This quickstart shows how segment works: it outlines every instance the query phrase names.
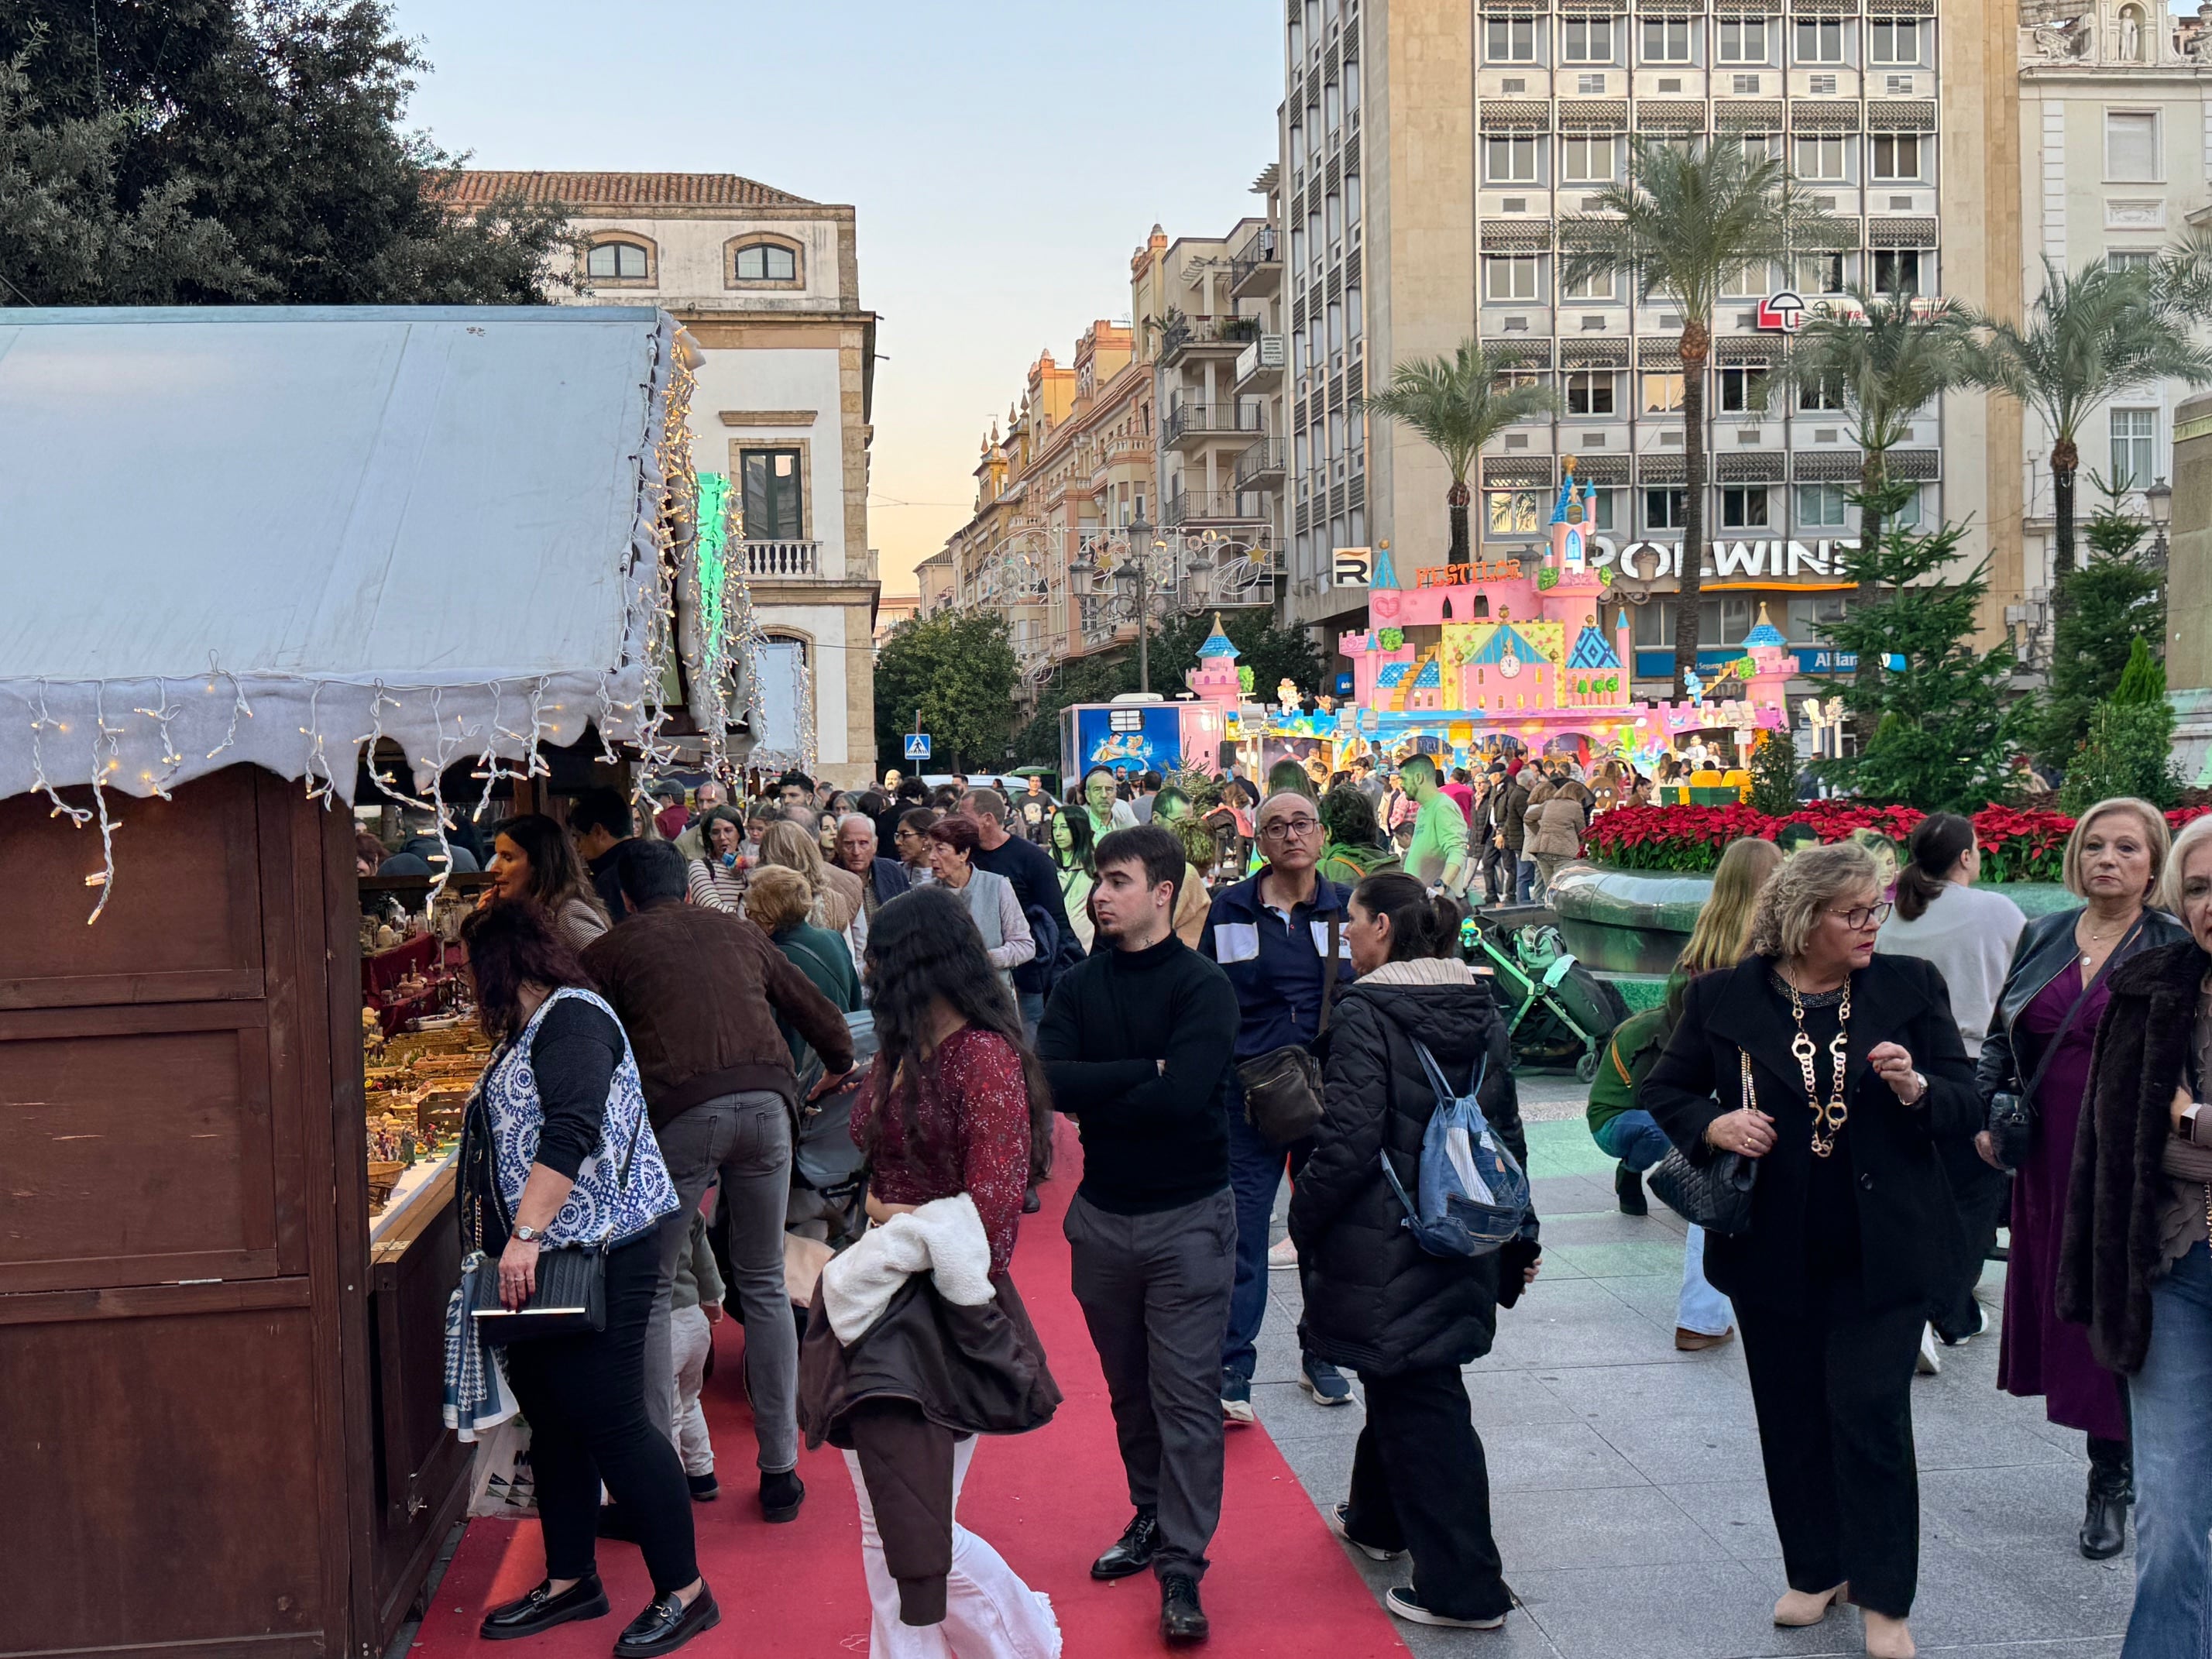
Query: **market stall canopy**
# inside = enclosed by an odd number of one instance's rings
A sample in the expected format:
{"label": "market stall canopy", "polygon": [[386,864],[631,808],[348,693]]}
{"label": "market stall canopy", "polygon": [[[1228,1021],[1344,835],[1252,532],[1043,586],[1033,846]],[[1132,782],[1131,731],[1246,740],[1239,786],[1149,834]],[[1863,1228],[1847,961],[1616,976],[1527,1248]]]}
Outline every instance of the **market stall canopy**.
{"label": "market stall canopy", "polygon": [[650,736],[672,628],[668,501],[694,492],[684,413],[690,379],[675,322],[655,308],[576,307],[83,309],[0,312],[0,796],[88,783],[146,796],[243,760],[349,800],[361,745],[378,735],[400,743],[419,790],[456,761],[484,754],[515,760],[578,738],[590,720],[611,740]]}

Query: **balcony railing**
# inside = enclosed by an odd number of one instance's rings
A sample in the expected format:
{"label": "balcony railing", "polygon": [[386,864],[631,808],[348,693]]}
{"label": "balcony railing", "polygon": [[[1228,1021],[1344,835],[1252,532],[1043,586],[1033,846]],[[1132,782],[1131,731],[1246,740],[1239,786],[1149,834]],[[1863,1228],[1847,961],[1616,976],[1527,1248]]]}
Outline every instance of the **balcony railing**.
{"label": "balcony railing", "polygon": [[1263,430],[1262,415],[1259,406],[1231,404],[1179,403],[1170,410],[1165,425],[1164,439],[1170,447],[1190,436],[1257,433]]}
{"label": "balcony railing", "polygon": [[1261,321],[1256,317],[1231,316],[1176,316],[1163,331],[1161,361],[1164,366],[1187,349],[1206,348],[1235,350],[1258,337]]}
{"label": "balcony railing", "polygon": [[1279,231],[1272,225],[1261,225],[1231,254],[1231,295],[1239,297],[1271,291],[1273,284],[1279,280],[1281,267]]}
{"label": "balcony railing", "polygon": [[1205,523],[1262,524],[1269,520],[1256,491],[1224,490],[1178,490],[1169,499],[1162,520],[1164,528]]}
{"label": "balcony railing", "polygon": [[811,540],[748,540],[745,544],[748,576],[752,579],[770,580],[817,578],[821,573],[821,543]]}
{"label": "balcony railing", "polygon": [[1233,477],[1239,489],[1248,490],[1265,483],[1279,483],[1287,465],[1287,441],[1279,438],[1270,438],[1256,442],[1237,456]]}

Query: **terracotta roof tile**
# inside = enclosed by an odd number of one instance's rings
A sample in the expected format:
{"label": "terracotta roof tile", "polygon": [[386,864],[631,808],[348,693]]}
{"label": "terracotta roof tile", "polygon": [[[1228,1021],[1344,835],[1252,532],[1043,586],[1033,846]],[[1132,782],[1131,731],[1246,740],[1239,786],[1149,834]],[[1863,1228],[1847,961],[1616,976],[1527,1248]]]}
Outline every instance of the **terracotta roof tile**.
{"label": "terracotta roof tile", "polygon": [[442,194],[450,204],[464,208],[485,205],[501,194],[519,190],[531,201],[556,200],[576,210],[629,209],[815,205],[807,200],[738,175],[725,173],[521,171],[464,168],[454,188]]}

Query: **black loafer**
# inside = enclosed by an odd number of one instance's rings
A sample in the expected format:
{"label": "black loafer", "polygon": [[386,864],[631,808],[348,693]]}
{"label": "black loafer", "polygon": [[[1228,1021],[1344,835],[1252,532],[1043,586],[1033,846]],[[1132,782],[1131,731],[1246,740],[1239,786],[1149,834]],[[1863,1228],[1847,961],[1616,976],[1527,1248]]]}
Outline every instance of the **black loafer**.
{"label": "black loafer", "polygon": [[1092,1563],[1091,1576],[1097,1580],[1112,1580],[1134,1575],[1150,1565],[1158,1549],[1158,1530],[1156,1510],[1139,1509],[1118,1540]]}
{"label": "black loafer", "polygon": [[1196,1581],[1186,1573],[1170,1573],[1163,1578],[1160,1627],[1162,1639],[1171,1645],[1204,1642],[1210,1634],[1210,1623],[1200,1605]]}
{"label": "black loafer", "polygon": [[491,1609],[483,1620],[478,1634],[483,1640],[499,1641],[533,1636],[565,1623],[604,1617],[611,1609],[599,1576],[594,1572],[581,1578],[568,1589],[556,1595],[550,1592],[550,1577],[521,1598]]}
{"label": "black loafer", "polygon": [[658,1596],[623,1629],[613,1650],[616,1659],[649,1659],[672,1652],[720,1623],[720,1613],[710,1589],[702,1584],[699,1594],[687,1608],[673,1592]]}
{"label": "black loafer", "polygon": [[772,1523],[783,1523],[796,1520],[806,1493],[803,1481],[793,1470],[773,1474],[763,1473],[760,1480],[759,1501],[764,1520]]}

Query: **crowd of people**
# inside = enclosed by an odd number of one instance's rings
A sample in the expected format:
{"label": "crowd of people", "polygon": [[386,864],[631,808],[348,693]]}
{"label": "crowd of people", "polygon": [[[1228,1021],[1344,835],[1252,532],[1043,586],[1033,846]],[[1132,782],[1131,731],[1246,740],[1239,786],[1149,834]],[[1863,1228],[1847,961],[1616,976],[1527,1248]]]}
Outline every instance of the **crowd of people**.
{"label": "crowd of people", "polygon": [[[1130,1518],[1089,1567],[1102,1581],[1152,1573],[1166,1644],[1208,1638],[1202,1586],[1222,1504],[1224,1437],[1246,1425],[1271,1269],[1298,1274],[1300,1384],[1318,1406],[1364,1410],[1347,1492],[1326,1518],[1352,1548],[1412,1567],[1386,1605],[1410,1623],[1494,1630],[1510,1608],[1464,1375],[1542,1265],[1538,1217],[1522,1203],[1479,1249],[1440,1246],[1425,1221],[1451,1116],[1526,1166],[1507,1016],[1460,948],[1469,905],[1539,893],[1624,778],[1538,759],[1471,776],[1419,756],[1316,779],[1294,763],[1196,801],[1164,777],[1091,772],[1070,793],[906,779],[848,798],[794,775],[739,808],[711,784],[643,824],[609,791],[500,825],[488,861],[495,880],[462,933],[494,1055],[471,1110],[462,1164],[469,1258],[507,1309],[527,1306],[544,1250],[603,1251],[603,1325],[476,1352],[456,1321],[448,1383],[500,1367],[532,1431],[547,1578],[483,1621],[489,1639],[606,1614],[595,1540],[635,1542],[655,1593],[616,1644],[621,1659],[670,1653],[720,1619],[694,1553],[690,1505],[722,1495],[698,1393],[722,1304],[741,1322],[763,1518],[799,1517],[800,1439],[844,1452],[858,1506],[873,1655],[1045,1659],[1061,1651],[1054,1611],[957,1511],[979,1437],[1036,1427],[1060,1398],[1014,1281],[1020,1223],[1050,1172],[1054,1113],[1073,1120],[1083,1166],[1066,1212],[1071,1283],[1108,1389]],[[1872,1655],[1908,1656],[1919,1549],[1910,1380],[1985,1328],[1975,1281],[2009,1224],[2001,1383],[2090,1437],[2084,1554],[2115,1554],[2136,1515],[2138,1595],[2124,1659],[2203,1659],[2212,1501],[2204,1385],[2212,1376],[2212,1118],[2195,1105],[2212,1048],[2212,819],[2169,839],[2154,810],[2119,799],[2082,815],[2064,859],[2079,909],[2036,921],[1978,890],[1972,823],[1930,816],[1893,881],[1863,847],[1731,846],[1662,1005],[1613,1032],[1589,1101],[1624,1212],[1648,1213],[1646,1187],[1689,1216],[1676,1346],[1742,1345],[1787,1580],[1774,1622],[1810,1626],[1850,1600]],[[805,1152],[835,1138],[863,1171],[852,1194],[809,1185]],[[1269,1249],[1272,1207],[1289,1179],[1288,1237]]]}

